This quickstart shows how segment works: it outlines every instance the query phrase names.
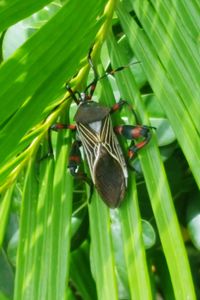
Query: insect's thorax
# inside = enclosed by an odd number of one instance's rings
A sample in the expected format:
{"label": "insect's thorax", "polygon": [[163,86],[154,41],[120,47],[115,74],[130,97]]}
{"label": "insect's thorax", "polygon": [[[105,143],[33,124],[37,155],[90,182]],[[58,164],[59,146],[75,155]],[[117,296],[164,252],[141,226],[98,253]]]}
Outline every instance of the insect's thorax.
{"label": "insect's thorax", "polygon": [[94,122],[103,120],[110,112],[110,108],[107,107],[102,105],[99,103],[89,100],[90,101],[81,102],[74,117],[74,119],[76,122],[77,123],[89,124]]}

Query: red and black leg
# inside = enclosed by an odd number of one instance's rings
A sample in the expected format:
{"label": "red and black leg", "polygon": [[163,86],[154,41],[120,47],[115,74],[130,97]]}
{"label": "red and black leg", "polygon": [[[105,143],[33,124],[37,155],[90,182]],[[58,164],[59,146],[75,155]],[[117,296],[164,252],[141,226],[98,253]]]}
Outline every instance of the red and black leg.
{"label": "red and black leg", "polygon": [[[128,154],[129,159],[133,159],[138,151],[144,147],[149,141],[151,138],[151,129],[155,129],[154,127],[143,125],[134,125],[136,126],[130,125],[122,125],[120,126],[115,126],[114,129],[115,133],[123,136],[127,139],[132,140],[131,146],[129,147]],[[127,105],[135,117],[136,123],[139,124],[138,118],[136,113],[129,103],[125,100],[121,99],[118,103],[114,104],[110,112],[111,114],[117,111],[121,110],[124,105]],[[136,144],[134,140],[140,139],[138,138],[142,138],[144,139]]]}
{"label": "red and black leg", "polygon": [[[93,184],[89,177],[88,179],[88,175],[78,170],[82,161],[81,156],[80,149],[81,143],[79,140],[75,140],[72,145],[72,147],[69,155],[69,159],[68,168],[72,176],[76,179],[82,180],[86,182],[90,187],[90,191],[89,202],[90,200],[92,195],[93,189]],[[67,124],[57,123],[51,126],[51,130],[57,131],[65,129],[69,129],[73,131],[76,131],[76,125],[72,124]]]}
{"label": "red and black leg", "polygon": [[54,131],[58,131],[64,129],[69,129],[73,131],[77,130],[76,129],[76,125],[72,124],[54,123],[56,124],[54,124],[49,128]]}
{"label": "red and black leg", "polygon": [[76,179],[82,180],[86,182],[90,187],[90,191],[89,202],[90,202],[93,191],[93,184],[90,178],[88,178],[87,174],[78,170],[80,169],[80,165],[82,161],[81,157],[80,146],[82,145],[80,141],[76,140],[75,140],[72,145],[71,151],[70,152],[69,159],[68,168],[72,176]]}
{"label": "red and black leg", "polygon": [[[122,125],[120,126],[115,126],[114,129],[115,133],[123,136],[127,139],[132,141],[131,145],[128,150],[128,155],[129,159],[133,159],[139,150],[141,149],[150,141],[151,137],[151,129],[154,128],[154,127],[142,125],[134,125],[136,126],[128,125]],[[140,138],[143,138],[143,140],[138,142],[137,144],[133,141],[138,139]]]}
{"label": "red and black leg", "polygon": [[49,128],[48,133],[48,152],[44,157],[43,156],[41,160],[42,160],[49,157],[53,157],[53,149],[52,145],[51,132],[52,130],[57,132],[58,131],[64,129],[69,129],[73,131],[77,130],[76,129],[76,125],[72,124],[68,124],[56,123],[54,124]]}
{"label": "red and black leg", "polygon": [[110,113],[112,114],[113,113],[121,110],[125,105],[128,106],[128,107],[133,114],[135,118],[136,123],[139,124],[138,116],[137,115],[135,111],[132,107],[126,100],[122,99],[120,99],[120,101],[114,104],[111,109]]}

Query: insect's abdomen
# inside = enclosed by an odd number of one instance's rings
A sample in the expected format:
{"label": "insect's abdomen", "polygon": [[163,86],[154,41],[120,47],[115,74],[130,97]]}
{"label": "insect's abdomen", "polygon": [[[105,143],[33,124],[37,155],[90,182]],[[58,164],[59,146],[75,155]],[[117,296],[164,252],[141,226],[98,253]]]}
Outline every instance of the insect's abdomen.
{"label": "insect's abdomen", "polygon": [[112,208],[119,206],[120,202],[123,200],[125,192],[126,185],[124,176],[122,168],[117,160],[111,156],[107,150],[103,147],[101,147],[99,159],[96,163],[94,173],[95,185],[98,192],[107,205]]}

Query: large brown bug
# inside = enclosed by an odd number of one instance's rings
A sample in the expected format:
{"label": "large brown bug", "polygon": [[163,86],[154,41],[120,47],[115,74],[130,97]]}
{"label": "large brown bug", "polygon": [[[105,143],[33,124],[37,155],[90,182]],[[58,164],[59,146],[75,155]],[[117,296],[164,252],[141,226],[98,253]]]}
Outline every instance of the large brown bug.
{"label": "large brown bug", "polygon": [[[134,126],[130,125],[112,126],[111,114],[120,109],[123,105],[128,103],[124,100],[121,100],[111,108],[105,106],[93,101],[92,97],[98,81],[100,79],[92,62],[90,53],[89,52],[88,60],[91,67],[94,72],[94,80],[86,87],[85,91],[81,93],[77,91],[75,93],[68,85],[67,88],[75,102],[77,103],[78,108],[74,118],[76,125],[69,125],[57,123],[52,126],[52,130],[58,130],[63,128],[77,130],[77,138],[73,143],[69,159],[68,167],[71,173],[75,178],[82,179],[89,183],[90,183],[90,179],[84,174],[79,171],[79,167],[81,162],[80,146],[82,146],[88,163],[92,181],[99,194],[106,204],[111,208],[118,207],[124,197],[127,184],[128,173],[127,166],[122,150],[117,139],[116,134],[119,134],[132,141],[132,143],[128,151],[128,155],[129,159],[132,159],[139,149],[143,148],[149,141],[151,137],[151,127],[147,126],[137,125]],[[133,140],[141,137],[144,139],[136,144],[133,141]],[[112,72],[112,73],[122,69],[125,67],[121,67]]]}

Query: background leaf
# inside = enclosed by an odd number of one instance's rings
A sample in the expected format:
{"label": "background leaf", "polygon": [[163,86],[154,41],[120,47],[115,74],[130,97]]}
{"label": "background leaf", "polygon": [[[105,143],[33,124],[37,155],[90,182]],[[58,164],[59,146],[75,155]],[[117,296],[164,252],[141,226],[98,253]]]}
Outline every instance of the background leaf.
{"label": "background leaf", "polygon": [[51,1],[45,0],[40,0],[36,2],[34,1],[29,1],[28,3],[24,2],[22,2],[18,0],[13,1],[7,0],[0,2],[1,9],[0,12],[0,31],[2,31],[7,28],[11,25],[20,20],[26,17],[40,9]]}
{"label": "background leaf", "polygon": [[[200,154],[199,127],[199,39],[198,2],[175,2],[168,0],[162,3],[153,1],[85,1],[75,0],[51,2],[39,1],[26,4],[18,1],[0,1],[1,46],[0,87],[0,230],[1,260],[0,277],[0,298],[5,299],[108,299],[198,299],[200,295],[199,274],[199,207],[198,203],[199,195]],[[121,99],[125,99],[134,108],[138,121],[127,104],[118,114],[112,114],[113,125],[138,123],[157,127],[151,130],[152,140],[130,163],[135,172],[129,172],[128,187],[124,201],[120,207],[110,211],[95,191],[89,204],[89,187],[83,182],[73,179],[66,168],[72,142],[76,137],[76,132],[50,132],[49,127],[56,122],[74,123],[73,118],[77,108],[64,87],[67,81],[75,91],[81,92],[93,79],[93,72],[89,72],[87,54],[92,45],[92,60],[101,78],[92,99],[110,107]],[[131,143],[119,137],[119,141],[125,156]],[[83,164],[79,167],[86,172],[88,168],[83,155]],[[116,67],[122,71],[113,72]]]}
{"label": "background leaf", "polygon": [[[46,118],[48,113],[52,110],[52,106],[48,106],[56,103],[56,98],[64,95],[64,90],[62,86],[76,72],[80,60],[84,58],[90,47],[98,28],[95,20],[100,13],[104,2],[100,2],[96,5],[90,1],[86,10],[85,5],[78,2],[69,2],[59,10],[57,14],[35,34],[28,39],[11,57],[2,64],[0,71],[0,84],[2,87],[0,95],[0,118],[2,126],[0,134],[1,152],[1,167],[4,163],[4,171],[0,175],[2,182],[10,170],[9,163],[7,171],[5,163],[12,159],[13,156],[19,153],[26,148],[33,138],[23,140],[24,135],[33,127]],[[93,9],[93,14],[88,15],[91,9]],[[68,20],[67,24],[64,26],[66,20]],[[76,7],[76,14],[73,13]],[[82,44],[81,49],[78,45]],[[24,120],[23,116],[27,116]],[[81,18],[78,17],[81,13]]]}

